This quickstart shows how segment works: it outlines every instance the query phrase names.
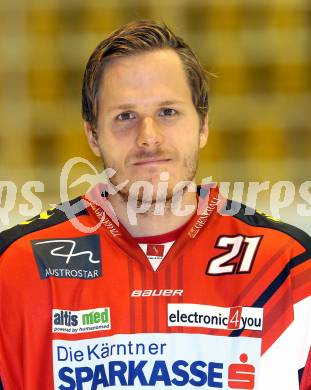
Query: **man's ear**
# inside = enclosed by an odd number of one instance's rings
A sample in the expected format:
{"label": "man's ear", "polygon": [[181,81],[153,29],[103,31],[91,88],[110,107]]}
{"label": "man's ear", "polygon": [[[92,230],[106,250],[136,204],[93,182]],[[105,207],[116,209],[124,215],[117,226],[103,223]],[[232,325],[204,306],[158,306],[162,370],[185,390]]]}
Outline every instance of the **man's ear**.
{"label": "man's ear", "polygon": [[206,114],[203,125],[202,126],[200,130],[200,144],[199,142],[200,148],[202,148],[206,145],[208,137],[208,114]]}
{"label": "man's ear", "polygon": [[86,121],[84,121],[84,130],[90,147],[93,152],[96,156],[100,157],[101,153],[100,154],[100,149],[98,143],[98,136],[97,129],[93,127],[92,127],[90,123]]}

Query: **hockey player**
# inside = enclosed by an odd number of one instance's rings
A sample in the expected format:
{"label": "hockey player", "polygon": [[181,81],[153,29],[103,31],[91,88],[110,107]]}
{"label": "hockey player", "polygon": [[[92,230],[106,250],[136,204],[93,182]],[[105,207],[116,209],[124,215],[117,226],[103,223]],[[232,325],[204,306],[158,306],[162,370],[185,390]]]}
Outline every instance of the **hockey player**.
{"label": "hockey player", "polygon": [[123,26],[98,45],[87,63],[83,83],[83,115],[86,135],[91,148],[113,172],[107,185],[98,185],[86,195],[51,210],[2,233],[0,237],[0,374],[4,390],[78,390],[112,388],[145,389],[215,389],[306,390],[311,388],[310,366],[311,312],[311,238],[296,228],[254,212],[245,213],[245,206],[223,199],[214,185],[194,186],[200,148],[206,145],[208,133],[208,99],[205,75],[200,63],[187,44],[166,27],[147,21],[138,21]]}

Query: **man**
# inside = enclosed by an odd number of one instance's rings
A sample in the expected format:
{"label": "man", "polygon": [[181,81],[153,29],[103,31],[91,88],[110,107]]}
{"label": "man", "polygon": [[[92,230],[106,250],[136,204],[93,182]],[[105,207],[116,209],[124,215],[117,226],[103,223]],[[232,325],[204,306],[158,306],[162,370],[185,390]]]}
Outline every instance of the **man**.
{"label": "man", "polygon": [[[311,241],[309,236],[296,228],[270,219],[256,212],[245,216],[245,207],[223,199],[212,184],[194,188],[193,182],[197,166],[199,149],[206,144],[208,132],[207,112],[208,104],[204,71],[190,48],[166,27],[147,21],[139,21],[125,25],[98,45],[88,61],[83,82],[83,114],[86,134],[91,148],[113,172],[107,185],[96,186],[89,194],[1,234],[1,305],[0,372],[4,389],[80,389],[124,388],[185,389],[204,388],[281,390],[311,389],[309,352],[311,337],[310,275]],[[66,211],[82,201],[86,207],[70,217]],[[228,211],[231,206],[238,210],[232,217]],[[88,232],[100,222],[100,227],[93,233]]]}

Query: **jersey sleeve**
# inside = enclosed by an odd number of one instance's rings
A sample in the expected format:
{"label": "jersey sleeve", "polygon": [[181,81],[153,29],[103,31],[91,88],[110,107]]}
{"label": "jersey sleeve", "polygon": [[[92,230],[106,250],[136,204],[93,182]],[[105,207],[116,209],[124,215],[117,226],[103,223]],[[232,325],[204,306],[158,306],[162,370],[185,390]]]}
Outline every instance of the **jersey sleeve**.
{"label": "jersey sleeve", "polygon": [[294,322],[296,330],[297,340],[297,347],[298,371],[300,383],[300,390],[311,390],[311,256],[308,251],[300,256],[302,258],[303,256],[307,257],[307,260],[292,268],[291,272],[291,276],[293,292],[292,296],[294,309]]}
{"label": "jersey sleeve", "polygon": [[[67,214],[63,211],[68,205],[63,203],[60,207],[46,211],[35,217],[0,233],[0,372],[0,376],[4,390],[28,388],[52,388],[48,386],[35,387],[33,378],[35,372],[44,372],[44,365],[51,357],[45,353],[46,344],[50,339],[49,327],[41,326],[41,323],[50,323],[50,312],[46,308],[50,300],[48,281],[41,281],[37,265],[34,258],[30,241],[35,237],[45,236],[51,228],[55,234],[64,234],[66,230]],[[87,211],[83,210],[74,215],[78,217],[87,215]],[[68,202],[73,205],[80,200],[80,197]],[[43,356],[46,358],[39,360],[33,356]],[[29,350],[28,355],[23,350]]]}
{"label": "jersey sleeve", "polygon": [[309,352],[305,367],[303,368],[301,377],[300,390],[310,390],[311,388],[311,346]]}

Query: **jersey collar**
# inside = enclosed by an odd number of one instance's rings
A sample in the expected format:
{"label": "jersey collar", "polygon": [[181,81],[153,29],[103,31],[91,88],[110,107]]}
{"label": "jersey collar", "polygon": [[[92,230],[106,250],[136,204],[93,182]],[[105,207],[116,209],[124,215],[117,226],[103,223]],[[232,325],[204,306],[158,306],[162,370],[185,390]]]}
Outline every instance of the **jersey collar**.
{"label": "jersey collar", "polygon": [[[83,198],[88,212],[93,218],[96,223],[100,222],[98,232],[100,234],[104,234],[112,240],[131,258],[135,259],[154,272],[148,260],[136,241],[118,220],[116,215],[105,193],[105,186],[101,184],[94,187]],[[222,206],[224,199],[220,196],[218,188],[211,184],[199,186],[197,190],[198,198],[198,206],[196,212],[184,227],[182,231],[156,272],[162,269],[173,258],[180,256],[187,246],[192,245],[200,235],[208,226],[218,213],[217,212]]]}

